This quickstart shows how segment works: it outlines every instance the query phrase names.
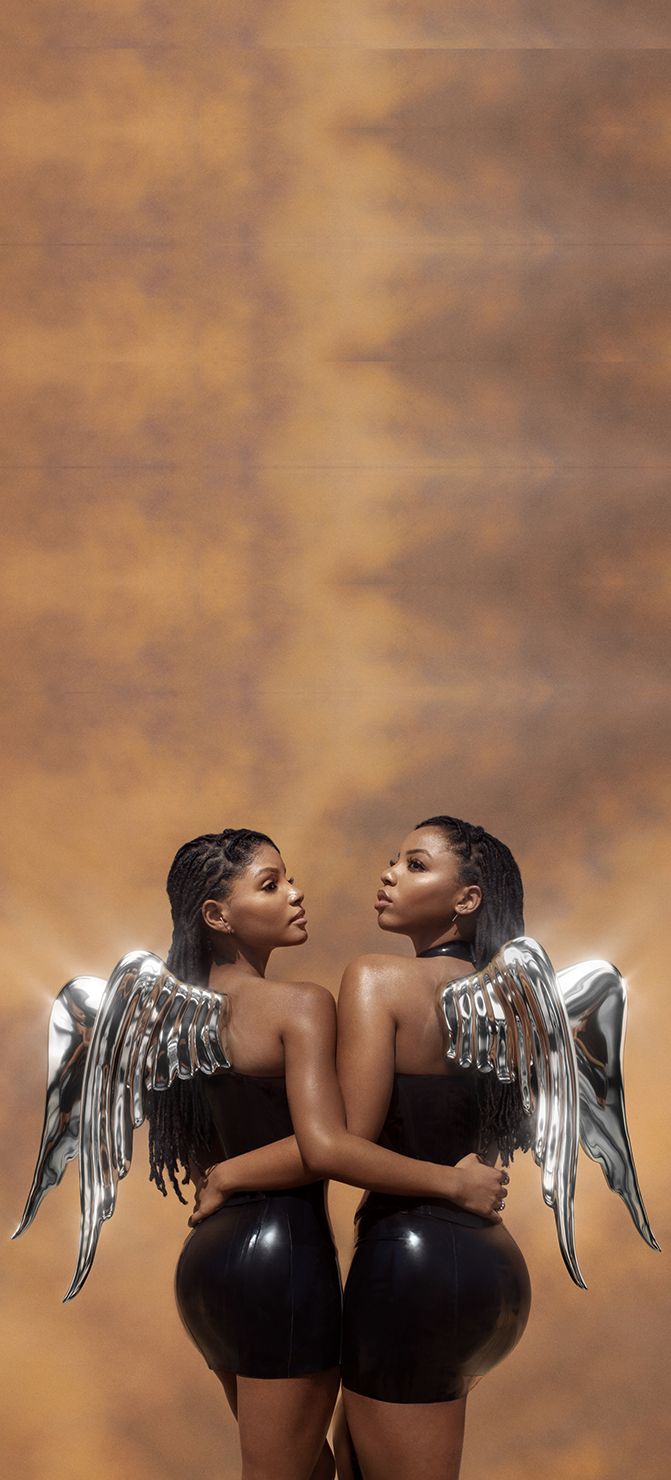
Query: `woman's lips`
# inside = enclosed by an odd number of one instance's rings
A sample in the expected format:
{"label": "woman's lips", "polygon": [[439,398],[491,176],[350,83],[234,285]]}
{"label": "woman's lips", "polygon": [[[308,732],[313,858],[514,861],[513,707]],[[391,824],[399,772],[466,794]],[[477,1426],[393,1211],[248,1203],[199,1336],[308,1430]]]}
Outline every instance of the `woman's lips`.
{"label": "woman's lips", "polygon": [[302,924],[306,924],[306,914],[304,910],[301,910],[295,915],[291,918],[290,923]]}
{"label": "woman's lips", "polygon": [[379,912],[392,903],[389,897],[381,891],[379,891],[375,903],[374,908]]}

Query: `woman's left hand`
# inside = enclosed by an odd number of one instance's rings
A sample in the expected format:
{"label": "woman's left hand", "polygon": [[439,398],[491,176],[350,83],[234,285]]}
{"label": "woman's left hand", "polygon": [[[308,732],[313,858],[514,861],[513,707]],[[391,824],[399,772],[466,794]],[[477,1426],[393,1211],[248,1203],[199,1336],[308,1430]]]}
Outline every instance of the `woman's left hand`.
{"label": "woman's left hand", "polygon": [[188,1220],[189,1226],[193,1228],[224,1205],[232,1190],[226,1181],[226,1162],[221,1162],[209,1168],[197,1185],[193,1212]]}

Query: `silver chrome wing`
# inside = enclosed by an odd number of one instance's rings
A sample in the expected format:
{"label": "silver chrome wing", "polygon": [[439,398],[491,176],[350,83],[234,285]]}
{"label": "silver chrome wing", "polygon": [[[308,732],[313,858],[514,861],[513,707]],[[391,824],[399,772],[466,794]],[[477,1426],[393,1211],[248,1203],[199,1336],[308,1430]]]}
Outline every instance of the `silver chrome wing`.
{"label": "silver chrome wing", "polygon": [[626,989],[620,973],[606,962],[583,962],[556,975],[544,949],[531,937],[520,937],[504,945],[485,969],[441,988],[439,999],[447,1034],[446,1055],[463,1067],[473,1066],[485,1073],[493,1072],[502,1084],[518,1080],[523,1108],[533,1119],[532,1155],[541,1169],[544,1201],[554,1210],[559,1246],[574,1283],[586,1288],[575,1250],[574,1199],[579,1139],[587,1153],[601,1164],[609,1185],[622,1196],[640,1232],[650,1246],[658,1249],[643,1206],[627,1129],[622,1074],[622,1053],[626,1012]]}
{"label": "silver chrome wing", "polygon": [[[80,1240],[76,1270],[65,1300],[76,1296],[91,1269],[102,1225],[114,1213],[118,1183],[131,1166],[133,1133],[145,1119],[145,1090],[168,1088],[175,1078],[190,1079],[198,1072],[210,1074],[230,1067],[223,1039],[228,1016],[228,997],[178,981],[159,958],[142,950],[125,955],[102,988],[97,1011],[92,1006],[96,989],[89,993],[87,1012],[93,1011],[94,1022],[82,1025],[76,1075],[69,1074],[73,1028],[70,996],[62,1001],[72,983],[59,996],[66,1023],[59,1060],[58,1038],[51,1039],[45,1129],[31,1192],[15,1237],[29,1225],[47,1188],[59,1181],[68,1160],[78,1153],[80,1182]],[[73,1088],[68,1112],[68,1085]]]}
{"label": "silver chrome wing", "polygon": [[534,1159],[541,1169],[543,1198],[553,1208],[561,1252],[571,1276],[579,1286],[586,1288],[577,1260],[574,1227],[574,1195],[578,1147],[578,1077],[570,1025],[549,958],[536,940],[522,936],[503,946],[484,969],[441,989],[440,1000],[447,1032],[446,1055],[463,1067],[475,1066],[482,1072],[494,1072],[501,1083],[519,1082],[523,1108],[528,1115],[534,1114],[534,1131],[531,1146]]}
{"label": "silver chrome wing", "polygon": [[604,960],[581,962],[556,974],[572,1028],[579,1079],[579,1121],[580,1141],[586,1153],[601,1166],[608,1186],[622,1198],[638,1231],[649,1246],[659,1250],[646,1213],[640,1189],[627,1125],[623,1076],[623,1054],[627,1015],[627,986],[616,967]]}
{"label": "silver chrome wing", "polygon": [[80,1123],[81,1093],[86,1059],[97,1012],[105,986],[105,979],[81,976],[69,981],[57,995],[51,1012],[48,1033],[48,1062],[46,1104],[42,1134],[34,1176],[21,1220],[12,1238],[16,1238],[30,1226],[47,1191],[60,1183],[67,1163],[77,1155]]}

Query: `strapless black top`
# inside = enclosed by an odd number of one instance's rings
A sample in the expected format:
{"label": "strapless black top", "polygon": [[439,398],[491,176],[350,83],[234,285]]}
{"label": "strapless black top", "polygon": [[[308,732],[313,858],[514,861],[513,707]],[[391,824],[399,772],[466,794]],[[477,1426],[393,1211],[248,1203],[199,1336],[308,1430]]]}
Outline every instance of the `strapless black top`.
{"label": "strapless black top", "polygon": [[207,1102],[221,1150],[220,1159],[228,1159],[293,1135],[293,1128],[288,1101],[284,1076],[259,1076],[239,1073],[231,1069],[209,1076],[202,1076],[202,1089]]}
{"label": "strapless black top", "polygon": [[[202,1076],[202,1089],[209,1108],[213,1124],[213,1132],[210,1143],[212,1161],[223,1161],[294,1135],[284,1076],[261,1076],[239,1073],[231,1069],[209,1076]],[[330,1231],[325,1210],[323,1179],[308,1184],[269,1191],[259,1189],[241,1191],[228,1195],[226,1206],[230,1207],[263,1199],[289,1198],[311,1204],[318,1210],[325,1227]]]}
{"label": "strapless black top", "polygon": [[453,1166],[463,1157],[478,1148],[480,1114],[475,1072],[454,1069],[453,1072],[426,1075],[396,1073],[387,1115],[378,1140],[381,1145],[410,1157]]}
{"label": "strapless black top", "polygon": [[[455,1069],[450,1072],[429,1075],[396,1073],[387,1115],[378,1139],[379,1144],[406,1156],[443,1165],[454,1165],[464,1157],[478,1149],[480,1118],[476,1071]],[[404,1208],[430,1205],[434,1212],[444,1211],[446,1215],[470,1226],[482,1226],[484,1219],[444,1199],[370,1193],[365,1196],[356,1214],[357,1220],[378,1217]]]}

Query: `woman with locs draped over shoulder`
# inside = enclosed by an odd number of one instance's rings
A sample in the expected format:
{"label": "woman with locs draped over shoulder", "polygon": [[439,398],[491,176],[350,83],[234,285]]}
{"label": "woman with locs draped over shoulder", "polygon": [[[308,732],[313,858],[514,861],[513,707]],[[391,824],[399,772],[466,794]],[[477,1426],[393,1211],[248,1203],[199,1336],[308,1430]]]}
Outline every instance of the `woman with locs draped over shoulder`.
{"label": "woman with locs draped over shoulder", "polygon": [[332,994],[314,983],[265,980],[266,964],[274,948],[302,944],[308,936],[302,895],[270,837],[249,829],[231,829],[193,839],[178,851],[167,879],[174,929],[167,965],[181,980],[226,994],[229,1008],[227,1050],[230,1068],[152,1093],[149,1108],[151,1178],[164,1193],[165,1172],[179,1196],[179,1165],[197,1188],[191,1231],[175,1272],[177,1304],[185,1326],[222,1385],[239,1426],[243,1480],[331,1480],[335,1465],[325,1438],[337,1393],[340,1340],[340,1287],[336,1253],[325,1208],[324,1178],[331,1177],[385,1194],[449,1198],[486,1219],[498,1220],[494,1207],[502,1198],[502,1174],[469,1154],[459,1167],[405,1157],[348,1131],[335,1068],[336,1009]]}
{"label": "woman with locs draped over shoulder", "polygon": [[[481,828],[442,815],[421,823],[407,836],[382,876],[376,904],[380,929],[411,937],[415,958],[375,955],[357,959],[345,971],[339,999],[338,1069],[350,1130],[399,1152],[454,1164],[470,1153],[507,1163],[515,1148],[529,1144],[518,1088],[448,1063],[437,1006],[440,987],[487,964],[504,942],[524,933],[523,894],[519,870],[508,848]],[[475,1383],[514,1348],[525,1327],[530,1305],[529,1277],[521,1252],[499,1219],[498,1225],[449,1199],[395,1196],[371,1192],[356,1212],[357,1241],[345,1292],[343,1319],[343,1403],[336,1426],[336,1455],[340,1480],[458,1480],[467,1395]],[[505,1186],[495,1206],[504,1209]]]}

